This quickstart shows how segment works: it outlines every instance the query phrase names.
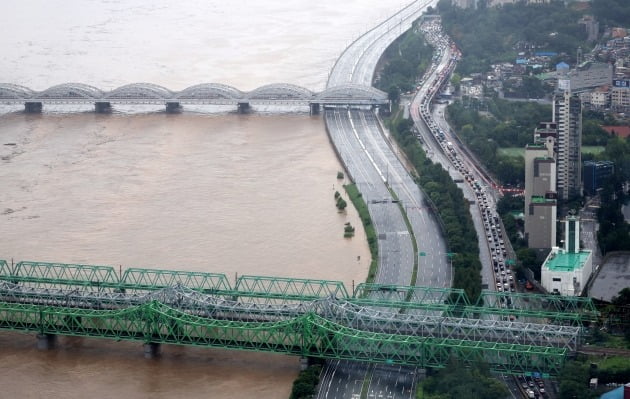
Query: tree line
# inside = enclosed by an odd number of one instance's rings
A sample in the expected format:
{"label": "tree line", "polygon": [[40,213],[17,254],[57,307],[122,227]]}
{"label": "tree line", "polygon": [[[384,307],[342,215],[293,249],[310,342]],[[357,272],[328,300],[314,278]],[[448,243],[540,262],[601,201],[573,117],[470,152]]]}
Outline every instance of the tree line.
{"label": "tree line", "polygon": [[438,216],[443,222],[445,236],[450,252],[455,254],[452,258],[453,272],[453,287],[464,289],[471,301],[475,301],[479,298],[481,291],[481,264],[479,257],[478,237],[469,211],[470,207],[461,190],[453,181],[447,171],[439,164],[434,163],[427,157],[413,131],[413,122],[409,119],[401,119],[390,122],[390,129],[399,145],[415,168],[417,173],[416,182],[420,185],[437,209]]}
{"label": "tree line", "polygon": [[398,101],[399,97],[402,92],[407,92],[415,89],[417,76],[421,76],[431,62],[432,52],[432,48],[428,46],[423,36],[417,29],[414,23],[414,27],[398,38],[388,47],[381,58],[382,64],[375,80],[374,85],[381,90],[387,92],[390,100],[394,101]]}
{"label": "tree line", "polygon": [[[480,7],[463,9],[453,5],[451,0],[440,0],[437,7],[442,19],[445,30],[462,51],[463,57],[456,70],[463,75],[489,70],[491,64],[516,60],[519,52],[525,50],[548,51],[555,52],[560,55],[552,60],[552,66],[561,60],[574,65],[577,48],[581,46],[587,52],[592,45],[586,42],[588,32],[576,22],[589,10],[584,11],[562,1],[551,1],[550,3],[529,5],[525,2],[518,2],[497,7],[486,8],[481,1]],[[603,2],[612,0],[595,0],[595,2]],[[599,6],[593,10],[600,10]]]}

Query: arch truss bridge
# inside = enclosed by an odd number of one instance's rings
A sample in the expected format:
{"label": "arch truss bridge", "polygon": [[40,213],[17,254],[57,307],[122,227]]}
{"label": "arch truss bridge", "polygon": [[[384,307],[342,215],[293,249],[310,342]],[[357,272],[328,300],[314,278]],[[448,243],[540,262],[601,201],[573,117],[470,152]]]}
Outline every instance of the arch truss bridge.
{"label": "arch truss bridge", "polygon": [[[507,373],[539,372],[557,374],[567,355],[578,350],[581,342],[582,325],[598,316],[592,302],[586,298],[511,294],[485,291],[477,304],[471,304],[462,290],[361,284],[350,295],[342,282],[321,280],[252,276],[241,276],[232,284],[224,274],[131,268],[122,273],[108,266],[23,262],[12,265],[0,260],[0,329],[37,332],[42,337],[65,335],[139,341],[149,345],[172,344],[265,351],[328,359],[339,359],[441,368],[454,356],[469,363],[484,359],[494,370]],[[516,321],[510,321],[508,315],[516,317]]]}
{"label": "arch truss bridge", "polygon": [[328,88],[321,92],[316,93],[302,87],[285,83],[269,84],[248,92],[241,91],[231,86],[217,83],[207,83],[195,85],[178,92],[151,83],[137,83],[125,85],[110,91],[105,91],[92,86],[80,83],[66,83],[54,86],[42,91],[35,91],[23,86],[12,84],[0,83],[0,103],[9,104],[24,104],[27,112],[40,112],[45,104],[94,104],[96,112],[107,112],[113,104],[150,104],[165,105],[168,111],[176,111],[186,104],[203,105],[236,105],[240,111],[245,111],[252,105],[309,106],[312,112],[319,112],[320,106],[380,106],[388,103],[387,94],[372,87],[353,84],[349,84]]}

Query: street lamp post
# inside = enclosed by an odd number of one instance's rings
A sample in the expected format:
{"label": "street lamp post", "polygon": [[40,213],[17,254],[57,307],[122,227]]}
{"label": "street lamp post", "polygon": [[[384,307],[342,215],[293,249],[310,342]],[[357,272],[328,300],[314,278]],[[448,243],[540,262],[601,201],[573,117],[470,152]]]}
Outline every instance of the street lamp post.
{"label": "street lamp post", "polygon": [[452,258],[457,254],[453,252],[447,252],[446,255],[449,259],[450,269],[449,271],[450,275],[450,286],[454,285],[453,284],[453,280],[454,276],[452,264]]}

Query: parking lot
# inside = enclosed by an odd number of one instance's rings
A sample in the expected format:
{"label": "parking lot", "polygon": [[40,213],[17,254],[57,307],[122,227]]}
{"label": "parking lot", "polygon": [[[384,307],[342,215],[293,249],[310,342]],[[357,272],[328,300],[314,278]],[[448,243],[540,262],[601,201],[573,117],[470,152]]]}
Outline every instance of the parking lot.
{"label": "parking lot", "polygon": [[589,292],[589,296],[595,299],[606,301],[608,302],[624,288],[630,287],[630,251],[623,253],[618,253],[605,257],[602,263],[596,273],[595,279]]}

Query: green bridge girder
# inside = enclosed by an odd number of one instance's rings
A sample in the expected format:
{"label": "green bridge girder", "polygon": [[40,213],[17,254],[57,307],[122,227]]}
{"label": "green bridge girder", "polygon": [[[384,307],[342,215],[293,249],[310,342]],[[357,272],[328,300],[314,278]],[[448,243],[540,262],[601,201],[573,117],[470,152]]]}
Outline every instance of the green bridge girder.
{"label": "green bridge girder", "polygon": [[[83,289],[115,290],[127,292],[145,292],[158,290],[178,284],[197,291],[230,297],[247,298],[253,301],[266,303],[291,302],[306,302],[330,296],[376,307],[395,307],[448,312],[456,310],[465,317],[504,316],[511,315],[577,324],[596,321],[598,313],[590,298],[501,292],[483,290],[476,305],[472,305],[463,290],[451,288],[401,286],[361,283],[350,296],[343,282],[338,281],[262,276],[239,276],[233,287],[225,274],[154,269],[130,268],[121,273],[109,266],[20,261],[12,267],[0,259],[0,279],[36,287],[49,288],[73,287]],[[509,298],[512,308],[504,307]]]}
{"label": "green bridge girder", "polygon": [[313,313],[307,313],[293,319],[276,322],[248,322],[221,320],[192,315],[154,301],[147,304],[122,310],[96,310],[0,303],[0,328],[19,331],[32,331],[41,334],[59,334],[73,336],[106,338],[154,343],[162,343],[271,352],[323,358],[442,368],[453,355],[465,363],[486,359],[493,371],[521,374],[533,370],[557,374],[564,363],[566,349],[455,339],[439,339],[361,331],[336,324]]}
{"label": "green bridge girder", "polygon": [[[331,296],[366,306],[390,308],[397,307],[403,311],[426,311],[443,312],[446,316],[458,315],[464,317],[501,317],[506,319],[512,316],[521,319],[536,320],[577,326],[596,321],[599,314],[590,298],[483,291],[477,304],[472,305],[462,289],[400,286],[362,283],[357,286],[354,293],[350,296],[343,283],[338,281],[258,276],[240,276],[233,287],[225,274],[154,269],[130,268],[121,273],[108,266],[21,261],[12,267],[5,260],[0,260],[0,279],[39,288],[61,288],[94,289],[102,291],[140,293],[154,291],[178,284],[202,292],[240,300],[247,300],[259,303],[298,303]],[[504,306],[509,298],[512,307]]]}
{"label": "green bridge girder", "polygon": [[[232,285],[225,274],[133,268],[122,271],[109,266],[86,265],[22,261],[14,265],[0,259],[0,328],[51,334],[71,335],[276,352],[316,357],[441,367],[453,356],[472,362],[482,357],[498,372],[517,373],[534,370],[556,374],[570,348],[574,350],[580,339],[569,330],[552,330],[557,343],[566,342],[565,347],[543,346],[545,336],[531,337],[528,345],[504,341],[518,326],[500,325],[501,332],[485,340],[474,333],[475,323],[470,321],[487,319],[493,322],[478,324],[489,331],[492,323],[514,316],[525,323],[553,323],[578,326],[596,319],[597,313],[590,298],[581,298],[483,291],[479,303],[472,305],[463,290],[371,284],[359,284],[354,292],[348,293],[343,283],[338,281],[240,275]],[[449,318],[453,337],[408,335],[408,330],[398,327],[386,328],[379,332],[341,325],[314,312],[318,302],[337,299],[382,317],[393,319],[399,313],[401,321],[421,315]],[[163,293],[174,287],[182,287],[200,296],[201,302],[173,308],[173,294]],[[225,306],[241,304],[227,311],[208,312],[208,306]],[[363,321],[357,325],[379,326],[379,322],[369,324]],[[458,318],[464,322],[461,327],[452,323]],[[171,305],[166,304],[159,298],[165,298]]]}

